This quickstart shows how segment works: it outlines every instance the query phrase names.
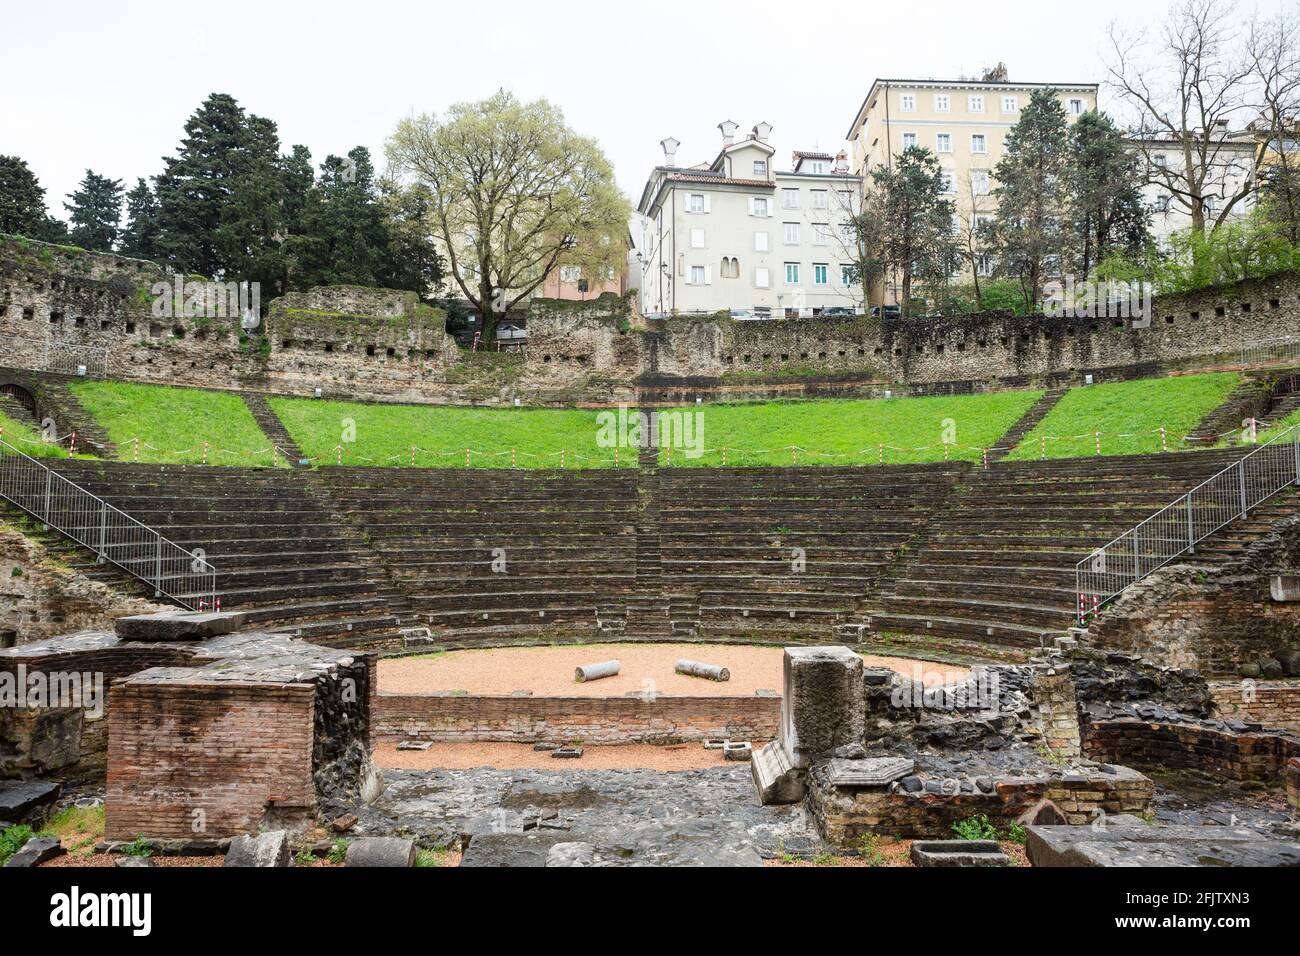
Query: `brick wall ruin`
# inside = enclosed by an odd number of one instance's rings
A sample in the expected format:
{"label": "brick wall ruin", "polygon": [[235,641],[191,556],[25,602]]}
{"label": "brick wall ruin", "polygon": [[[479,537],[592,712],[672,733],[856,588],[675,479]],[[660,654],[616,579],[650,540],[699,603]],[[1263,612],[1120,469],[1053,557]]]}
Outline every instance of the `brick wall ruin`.
{"label": "brick wall ruin", "polygon": [[1223,719],[1258,723],[1271,728],[1280,728],[1300,733],[1300,681],[1261,681],[1243,679],[1238,681],[1211,683],[1210,688],[1214,702],[1214,715]]}
{"label": "brick wall ruin", "polygon": [[22,240],[0,239],[0,332],[8,346],[0,366],[43,370],[55,356],[105,355],[110,375],[156,382],[309,394],[318,386],[332,396],[438,403],[537,404],[607,403],[668,394],[673,399],[769,393],[774,386],[803,394],[805,383],[832,393],[900,382],[922,389],[946,382],[977,390],[1044,380],[1077,381],[1086,373],[1113,378],[1180,366],[1209,357],[1236,359],[1242,343],[1300,332],[1300,278],[1295,273],[1155,300],[1149,326],[1113,319],[1022,317],[999,313],[879,323],[860,317],[738,322],[725,315],[641,322],[629,298],[608,294],[581,303],[534,299],[527,320],[529,336],[526,354],[485,354],[460,351],[445,333],[445,315],[396,290],[331,287],[287,295],[270,304],[264,327],[245,335],[238,317],[166,319],[155,317],[155,287],[172,279],[155,264]]}

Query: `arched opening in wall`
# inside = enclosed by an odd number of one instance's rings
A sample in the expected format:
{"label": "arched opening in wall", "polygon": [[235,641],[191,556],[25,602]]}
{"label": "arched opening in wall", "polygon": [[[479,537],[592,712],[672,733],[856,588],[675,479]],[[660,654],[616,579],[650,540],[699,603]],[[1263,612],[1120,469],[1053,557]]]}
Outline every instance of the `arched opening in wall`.
{"label": "arched opening in wall", "polygon": [[37,413],[36,401],[34,395],[24,387],[15,383],[6,383],[0,382],[0,406],[7,403],[13,403],[22,408],[34,421],[39,420]]}

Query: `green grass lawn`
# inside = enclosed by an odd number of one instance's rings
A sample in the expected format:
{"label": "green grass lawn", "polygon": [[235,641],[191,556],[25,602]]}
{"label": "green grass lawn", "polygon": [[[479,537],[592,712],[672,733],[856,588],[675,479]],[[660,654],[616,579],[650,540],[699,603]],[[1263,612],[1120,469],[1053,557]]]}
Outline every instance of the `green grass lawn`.
{"label": "green grass lawn", "polygon": [[140,462],[202,463],[206,441],[208,465],[270,466],[272,462],[271,445],[239,396],[197,389],[103,381],[83,381],[70,386],[81,403],[107,433],[116,447],[119,460],[135,460],[137,438]]}
{"label": "green grass lawn", "polygon": [[[949,441],[948,459],[976,461],[1043,393],[1035,391],[1012,391],[970,396],[796,402],[698,406],[681,412],[701,415],[704,454],[691,459],[680,446],[672,449],[672,466],[720,466],[724,459],[728,466],[877,464],[883,443],[885,464],[944,461],[944,440]],[[667,457],[667,448],[660,447],[661,464]]]}
{"label": "green grass lawn", "polygon": [[1259,427],[1256,436],[1257,443],[1262,443],[1272,440],[1293,426],[1300,424],[1300,409],[1297,409],[1282,419],[1273,423],[1267,428]]}
{"label": "green grass lawn", "polygon": [[1213,373],[1073,387],[1008,457],[1013,460],[1036,459],[1042,456],[1042,436],[1047,436],[1046,453],[1050,459],[1096,455],[1096,432],[1101,431],[1101,454],[1107,455],[1161,452],[1160,426],[1166,429],[1168,450],[1186,450],[1189,446],[1181,440],[1212,409],[1221,403],[1241,380],[1237,373]]}
{"label": "green grass lawn", "polygon": [[17,422],[0,412],[0,431],[5,442],[31,457],[47,457],[68,458],[69,454],[66,447],[41,441],[38,433],[27,426]]}
{"label": "green grass lawn", "polygon": [[[337,447],[341,445],[344,465],[411,466],[413,445],[418,467],[464,467],[468,447],[471,467],[508,468],[513,447],[518,468],[589,468],[614,466],[615,448],[598,445],[600,427],[596,410],[508,409],[366,404],[306,399],[273,398],[268,401],[304,454],[324,465],[337,462]],[[618,466],[636,466],[635,449],[620,448]]]}

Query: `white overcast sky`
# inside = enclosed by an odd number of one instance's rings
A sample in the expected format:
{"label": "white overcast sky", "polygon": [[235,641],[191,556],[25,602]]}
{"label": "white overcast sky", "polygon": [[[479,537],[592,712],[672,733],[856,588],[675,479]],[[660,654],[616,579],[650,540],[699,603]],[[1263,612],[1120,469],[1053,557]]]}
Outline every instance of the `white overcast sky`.
{"label": "white overcast sky", "polygon": [[[297,142],[309,146],[315,163],[358,144],[368,146],[381,167],[383,143],[397,121],[409,112],[442,112],[452,103],[483,98],[503,86],[525,100],[544,96],[563,109],[571,126],[598,139],[614,164],[619,184],[635,203],[651,167],[663,159],[658,142],[669,134],[680,140],[679,164],[711,160],[721,140],[715,124],[733,118],[745,131],[761,119],[771,123],[781,169],[794,148],[838,149],[873,77],[970,76],[1002,59],[1014,81],[1103,81],[1102,36],[1110,20],[1136,25],[1158,21],[1167,0],[1089,0],[1083,4],[1035,0],[848,2],[843,0],[718,2],[567,2],[467,0],[458,3],[318,2],[45,2],[0,2],[0,153],[24,157],[47,191],[47,203],[56,216],[86,167],[126,182],[156,174],[179,141],[185,119],[213,90],[232,94],[244,108],[277,122],[284,151]],[[1279,0],[1259,0],[1262,10],[1276,10]]]}

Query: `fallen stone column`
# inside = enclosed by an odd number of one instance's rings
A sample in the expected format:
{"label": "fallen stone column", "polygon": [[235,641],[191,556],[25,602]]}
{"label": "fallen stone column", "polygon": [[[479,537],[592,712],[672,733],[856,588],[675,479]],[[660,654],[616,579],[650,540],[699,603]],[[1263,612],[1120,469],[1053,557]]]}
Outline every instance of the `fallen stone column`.
{"label": "fallen stone column", "polygon": [[718,665],[713,665],[685,659],[676,661],[675,671],[680,674],[721,682],[729,681],[730,675],[728,668]]}
{"label": "fallen stone column", "polygon": [[580,666],[575,669],[575,681],[580,683],[593,680],[615,676],[620,672],[621,664],[617,659],[603,662]]}

